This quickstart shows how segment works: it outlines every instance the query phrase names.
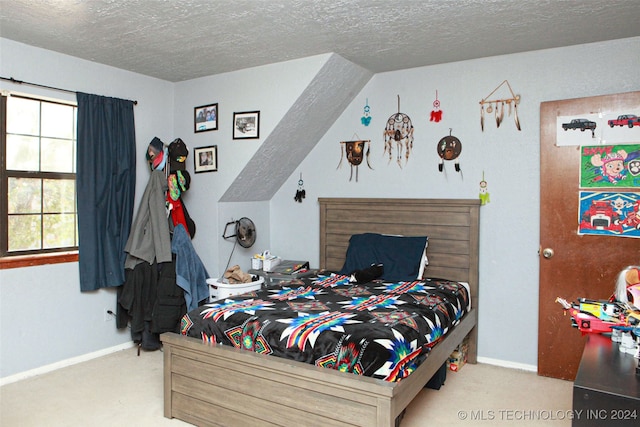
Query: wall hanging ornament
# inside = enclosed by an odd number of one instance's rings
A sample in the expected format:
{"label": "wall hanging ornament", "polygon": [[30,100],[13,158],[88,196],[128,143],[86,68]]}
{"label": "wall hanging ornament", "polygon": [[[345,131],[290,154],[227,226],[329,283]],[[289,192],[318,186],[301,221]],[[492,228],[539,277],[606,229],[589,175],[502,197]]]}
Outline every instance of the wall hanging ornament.
{"label": "wall hanging ornament", "polygon": [[479,195],[480,202],[482,206],[490,202],[490,195],[488,192],[487,182],[485,181],[484,172],[483,170],[482,179],[479,184],[480,188]]}
{"label": "wall hanging ornament", "polygon": [[[518,116],[517,107],[520,102],[520,95],[515,95],[510,85],[506,79],[501,84],[496,87],[489,95],[480,101],[481,109],[481,128],[484,132],[485,109],[487,114],[494,113],[497,127],[499,127],[504,118],[504,111],[507,107],[509,116],[513,113],[516,126],[519,131],[521,130],[520,122]],[[507,97],[500,99],[488,99],[505,84],[508,88],[511,97]]]}
{"label": "wall hanging ornament", "polygon": [[368,98],[367,98],[365,107],[364,108],[363,117],[361,117],[361,123],[365,126],[369,126],[369,125],[371,121],[370,112],[370,108],[368,104]]}
{"label": "wall hanging ornament", "polygon": [[444,137],[438,142],[437,147],[437,151],[440,158],[438,168],[441,173],[444,169],[444,161],[454,161],[455,167],[456,172],[460,172],[460,168],[458,160],[457,160],[460,154],[462,149],[462,145],[460,141],[457,137],[451,135],[452,130],[450,127],[450,134]]}
{"label": "wall hanging ornament", "polygon": [[411,153],[414,137],[414,128],[408,115],[400,112],[400,98],[398,94],[398,112],[389,117],[384,132],[384,139],[385,143],[384,150],[385,154],[388,153],[389,157],[389,162],[391,162],[394,141],[396,146],[396,161],[402,169],[402,152],[404,149],[405,157],[405,165]]}
{"label": "wall hanging ornament", "polygon": [[[366,156],[367,165],[370,169],[374,169],[370,165],[369,161],[370,151],[370,140],[354,140],[352,141],[341,141],[340,144],[344,147],[341,147],[341,158],[337,169],[341,167],[342,162],[345,152],[348,161],[350,164],[351,171],[349,181],[352,181],[354,166],[356,171],[356,183],[358,180],[358,167]],[[366,154],[365,151],[365,144],[366,146]]]}
{"label": "wall hanging ornament", "polygon": [[296,192],[296,194],[294,198],[295,201],[301,203],[304,198],[306,197],[306,193],[304,189],[304,183],[302,177],[302,173],[300,173],[300,178],[298,182],[298,188]]}
{"label": "wall hanging ornament", "polygon": [[436,98],[434,102],[433,103],[434,110],[431,111],[430,116],[430,121],[436,122],[440,122],[442,118],[442,113],[443,113],[440,109],[440,102],[438,99],[438,93],[436,89]]}

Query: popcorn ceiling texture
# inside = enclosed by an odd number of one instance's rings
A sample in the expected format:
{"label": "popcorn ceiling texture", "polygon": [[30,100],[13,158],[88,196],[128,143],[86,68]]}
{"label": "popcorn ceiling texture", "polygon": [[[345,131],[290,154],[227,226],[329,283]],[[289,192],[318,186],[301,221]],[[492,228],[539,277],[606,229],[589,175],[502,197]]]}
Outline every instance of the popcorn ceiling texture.
{"label": "popcorn ceiling texture", "polygon": [[578,1],[536,0],[252,0],[185,0],[175,1],[153,0],[0,0],[0,37],[169,81],[176,82],[319,54],[334,53],[374,73],[512,53],[631,37],[640,35],[640,9],[636,0],[590,0]]}

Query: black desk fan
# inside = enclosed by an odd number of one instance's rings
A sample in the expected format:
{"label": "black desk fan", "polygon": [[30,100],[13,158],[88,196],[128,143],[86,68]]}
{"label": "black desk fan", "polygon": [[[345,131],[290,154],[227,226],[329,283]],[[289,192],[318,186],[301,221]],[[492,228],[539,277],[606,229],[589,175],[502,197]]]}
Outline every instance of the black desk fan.
{"label": "black desk fan", "polygon": [[[222,237],[226,240],[233,238],[235,238],[234,244],[226,266],[224,272],[228,270],[231,259],[237,244],[244,248],[250,248],[255,243],[257,235],[255,225],[253,221],[246,217],[241,217],[243,218],[226,223]],[[232,225],[234,226],[234,234],[230,235],[227,235],[228,228]],[[223,277],[218,280],[222,283]]]}

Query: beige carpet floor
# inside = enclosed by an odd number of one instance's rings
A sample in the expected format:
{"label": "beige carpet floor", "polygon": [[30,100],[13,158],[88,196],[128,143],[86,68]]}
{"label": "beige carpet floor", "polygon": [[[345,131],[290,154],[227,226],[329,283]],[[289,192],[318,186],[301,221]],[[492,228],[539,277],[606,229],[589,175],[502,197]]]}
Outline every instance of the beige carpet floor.
{"label": "beige carpet floor", "polygon": [[[136,350],[132,348],[0,387],[0,423],[1,427],[59,426],[72,427],[131,426],[144,427],[190,425],[177,420],[163,418],[163,369],[161,352],[142,353],[138,358]],[[567,427],[571,425],[572,383],[538,376],[534,373],[484,364],[471,365],[467,364],[458,372],[448,372],[445,385],[439,390],[424,389],[408,407],[400,427],[492,426],[521,427],[538,426]]]}

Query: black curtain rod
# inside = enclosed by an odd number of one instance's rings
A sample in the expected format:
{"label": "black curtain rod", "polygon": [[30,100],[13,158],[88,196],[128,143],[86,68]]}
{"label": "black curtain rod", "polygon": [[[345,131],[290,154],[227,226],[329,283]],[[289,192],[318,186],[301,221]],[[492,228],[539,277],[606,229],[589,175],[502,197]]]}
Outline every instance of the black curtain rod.
{"label": "black curtain rod", "polygon": [[[0,77],[1,80],[9,81],[16,84],[23,84],[37,87],[60,91],[74,94],[78,92],[74,91],[50,86],[29,82],[23,81],[15,79],[12,77],[6,78],[8,77]],[[135,105],[137,105],[137,101],[135,100],[131,102]]]}

